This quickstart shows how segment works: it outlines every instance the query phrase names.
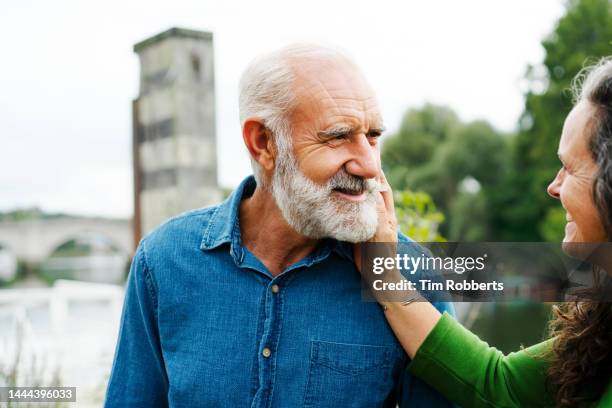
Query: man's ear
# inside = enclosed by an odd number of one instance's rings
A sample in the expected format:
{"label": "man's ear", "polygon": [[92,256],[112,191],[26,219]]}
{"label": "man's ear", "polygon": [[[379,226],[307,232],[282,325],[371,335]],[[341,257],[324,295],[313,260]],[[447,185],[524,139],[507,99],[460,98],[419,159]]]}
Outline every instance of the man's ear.
{"label": "man's ear", "polygon": [[274,167],[276,152],[272,138],[272,134],[264,125],[261,119],[257,118],[247,118],[243,126],[243,140],[252,158],[266,171],[272,171]]}

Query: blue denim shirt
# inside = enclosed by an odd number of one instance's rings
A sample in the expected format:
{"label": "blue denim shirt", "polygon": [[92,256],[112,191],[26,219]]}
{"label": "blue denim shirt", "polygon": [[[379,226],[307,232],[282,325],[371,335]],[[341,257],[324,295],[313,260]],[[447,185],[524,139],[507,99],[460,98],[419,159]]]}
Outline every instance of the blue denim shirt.
{"label": "blue denim shirt", "polygon": [[[223,204],[189,212],[169,220],[140,242],[129,273],[118,341],[105,402],[106,407],[395,407],[450,407],[450,403],[428,386],[407,373],[408,358],[387,323],[379,304],[362,300],[360,274],[353,265],[351,244],[323,239],[313,253],[292,265],[276,277],[241,243],[238,215],[240,201],[254,192],[255,180],[249,176]],[[453,312],[451,303],[435,304],[439,310]]]}

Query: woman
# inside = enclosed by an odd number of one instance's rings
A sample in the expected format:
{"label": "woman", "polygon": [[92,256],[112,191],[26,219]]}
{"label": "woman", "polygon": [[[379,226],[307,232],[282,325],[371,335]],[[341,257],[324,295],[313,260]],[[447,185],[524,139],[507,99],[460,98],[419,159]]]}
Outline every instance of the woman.
{"label": "woman", "polygon": [[[441,315],[429,302],[388,302],[381,300],[388,321],[408,355],[413,359],[409,368],[412,373],[427,382],[451,400],[465,407],[544,407],[548,406],[575,407],[581,406],[612,407],[612,304],[603,302],[573,302],[554,309],[555,316],[551,324],[551,339],[507,356],[483,342],[448,315]],[[558,152],[563,166],[547,189],[549,194],[560,201],[567,214],[563,250],[569,253],[572,243],[612,241],[612,59],[604,59],[598,64],[583,71],[574,82],[576,104],[565,121]],[[391,242],[396,240],[396,224],[391,191],[381,192],[379,229],[371,242]],[[361,250],[356,246],[356,261]]]}

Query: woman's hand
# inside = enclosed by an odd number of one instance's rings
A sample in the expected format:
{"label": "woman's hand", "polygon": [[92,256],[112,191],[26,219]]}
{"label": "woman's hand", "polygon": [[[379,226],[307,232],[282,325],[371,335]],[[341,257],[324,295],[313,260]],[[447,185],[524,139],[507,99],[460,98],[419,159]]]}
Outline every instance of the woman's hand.
{"label": "woman's hand", "polygon": [[[409,356],[413,358],[422,343],[441,317],[440,313],[428,301],[417,301],[407,305],[396,301],[389,301],[381,291],[373,295],[385,310],[385,316],[396,336]],[[377,200],[378,226],[374,236],[366,243],[385,243],[376,249],[377,253],[381,251],[386,252],[385,256],[395,257],[397,250],[397,221],[394,209],[393,193],[381,169],[378,180],[384,188]],[[354,263],[365,281],[370,283],[374,277],[397,283],[403,278],[400,272],[396,270],[388,271],[381,275],[375,275],[371,272],[362,271],[361,259],[364,243],[354,244]],[[414,291],[408,290],[404,292],[405,299],[414,295]]]}
{"label": "woman's hand", "polygon": [[[390,186],[387,181],[381,168],[377,180],[382,187],[377,199],[377,206],[378,226],[374,235],[367,242],[393,243],[397,241],[397,221],[394,206],[393,193]],[[360,273],[362,273],[361,263],[362,251],[362,243],[354,244],[354,261],[356,266]]]}

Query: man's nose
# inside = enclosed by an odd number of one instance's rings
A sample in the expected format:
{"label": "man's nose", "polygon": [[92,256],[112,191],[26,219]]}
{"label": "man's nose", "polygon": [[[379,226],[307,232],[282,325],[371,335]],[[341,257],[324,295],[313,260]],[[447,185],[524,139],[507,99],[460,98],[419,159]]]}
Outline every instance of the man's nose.
{"label": "man's nose", "polygon": [[547,190],[548,194],[552,197],[558,199],[560,199],[561,176],[561,169],[557,174],[554,180],[548,185]]}
{"label": "man's nose", "polygon": [[351,158],[345,165],[346,171],[353,175],[369,179],[377,177],[379,172],[379,164],[380,158],[379,151],[376,145],[372,145],[365,135],[361,135],[352,143],[351,150]]}

